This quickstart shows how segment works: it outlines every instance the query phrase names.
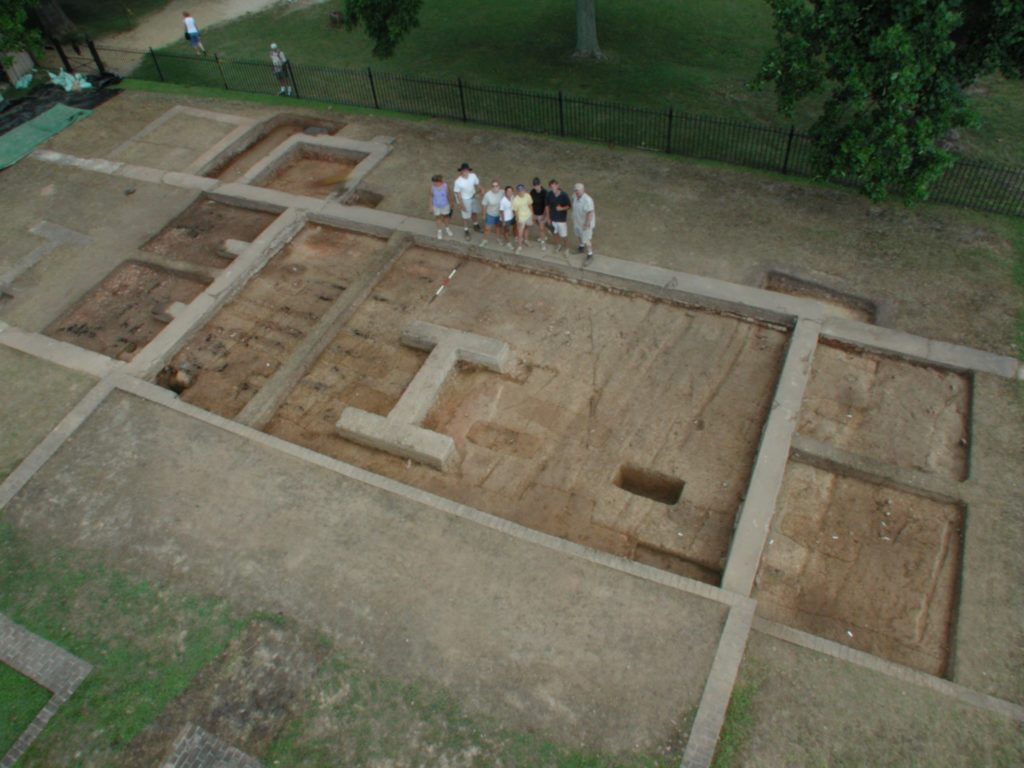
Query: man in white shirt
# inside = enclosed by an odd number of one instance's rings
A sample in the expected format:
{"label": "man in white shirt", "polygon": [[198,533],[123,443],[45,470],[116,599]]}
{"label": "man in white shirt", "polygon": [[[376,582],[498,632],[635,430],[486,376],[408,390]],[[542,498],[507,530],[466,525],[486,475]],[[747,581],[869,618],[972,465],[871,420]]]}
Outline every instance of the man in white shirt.
{"label": "man in white shirt", "polygon": [[574,188],[574,198],[572,202],[572,214],[575,234],[579,242],[579,249],[587,251],[583,263],[584,267],[590,263],[593,257],[592,238],[596,220],[595,206],[592,197],[585,192],[585,186],[581,183],[575,183]]}
{"label": "man in white shirt", "polygon": [[483,195],[484,235],[480,245],[484,246],[488,244],[489,235],[496,232],[498,241],[500,241],[502,232],[500,209],[501,203],[504,198],[504,193],[499,181],[496,179],[491,182],[491,189]]}
{"label": "man in white shirt", "polygon": [[469,226],[471,220],[475,231],[481,231],[477,216],[480,212],[480,204],[477,196],[482,194],[479,179],[467,163],[462,163],[459,168],[459,174],[452,187],[459,205],[466,239],[470,239]]}
{"label": "man in white shirt", "polygon": [[270,48],[270,56],[273,72],[279,84],[279,90],[278,95],[286,95],[291,96],[293,92],[289,79],[288,64],[288,60],[283,50],[282,51],[276,43],[271,43]]}
{"label": "man in white shirt", "polygon": [[206,51],[201,41],[200,34],[195,20],[188,11],[183,11],[183,22],[185,29],[185,37],[190,43],[197,55],[205,55]]}

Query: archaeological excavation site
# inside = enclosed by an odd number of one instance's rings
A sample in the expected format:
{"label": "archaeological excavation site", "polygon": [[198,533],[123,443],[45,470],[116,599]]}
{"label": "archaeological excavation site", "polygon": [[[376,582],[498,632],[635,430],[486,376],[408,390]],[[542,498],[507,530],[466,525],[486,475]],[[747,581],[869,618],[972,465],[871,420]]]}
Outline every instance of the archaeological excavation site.
{"label": "archaeological excavation site", "polygon": [[[17,224],[38,246],[22,262],[4,265],[0,352],[35,357],[89,378],[83,394],[0,487],[5,518],[26,531],[69,531],[70,545],[111,554],[129,568],[293,616],[372,649],[375,659],[399,671],[425,670],[490,715],[609,751],[660,744],[682,730],[682,765],[710,766],[734,686],[756,637],[1021,722],[1021,691],[999,680],[1013,661],[1013,608],[997,596],[1020,588],[991,550],[1002,520],[990,434],[1000,430],[984,399],[1021,376],[1016,359],[887,327],[887,304],[779,267],[746,285],[621,259],[603,250],[584,268],[582,254],[529,247],[521,255],[461,238],[439,238],[421,203],[395,198],[393,164],[422,150],[364,120],[162,105],[162,111],[105,151],[77,153],[69,146],[39,149],[29,161],[38,174],[63,174],[134,212],[101,233],[85,229],[90,213]],[[75,205],[58,194],[48,205]]]}

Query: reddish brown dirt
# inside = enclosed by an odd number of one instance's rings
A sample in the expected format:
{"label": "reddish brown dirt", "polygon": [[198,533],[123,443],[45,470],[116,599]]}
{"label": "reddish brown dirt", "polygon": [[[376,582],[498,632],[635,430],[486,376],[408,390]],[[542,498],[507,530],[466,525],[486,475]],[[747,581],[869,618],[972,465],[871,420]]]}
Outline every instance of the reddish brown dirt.
{"label": "reddish brown dirt", "polygon": [[789,464],[773,527],[757,578],[755,593],[760,615],[935,675],[947,674],[951,624],[957,597],[964,517],[958,505],[941,503],[900,491],[838,475],[798,463]]}
{"label": "reddish brown dirt", "polygon": [[171,364],[193,368],[197,373],[194,385],[182,394],[182,399],[228,417],[236,415],[272,375],[367,264],[384,241],[372,237],[316,225],[307,225],[258,275],[179,351]]}
{"label": "reddish brown dirt", "polygon": [[221,268],[228,264],[231,257],[222,250],[225,240],[230,239],[251,242],[275,219],[275,214],[228,205],[201,197],[169,223],[162,231],[143,246],[143,250],[180,261]]}
{"label": "reddish brown dirt", "polygon": [[312,197],[326,197],[333,193],[346,179],[358,161],[344,157],[303,147],[297,155],[287,160],[266,180],[261,183],[262,186],[285,192]]}
{"label": "reddish brown dirt", "polygon": [[[783,332],[734,319],[570,284],[413,247],[403,255],[295,389],[267,427],[271,433],[332,456],[546,532],[712,582],[718,581],[787,339]],[[398,337],[412,320],[422,320],[507,341],[520,362],[507,377],[464,365],[450,376],[424,426],[453,436],[459,455],[458,468],[446,474],[337,438],[333,426],[346,405],[387,415],[427,356],[401,344]],[[686,483],[680,501],[672,506],[616,486],[623,464]],[[435,289],[457,264],[460,268],[447,291],[430,304]]]}
{"label": "reddish brown dirt", "polygon": [[797,427],[800,434],[903,468],[937,474],[956,480],[965,479],[967,469],[970,386],[968,379],[957,373],[821,343],[815,352],[812,370]]}
{"label": "reddish brown dirt", "polygon": [[308,127],[324,128],[324,132],[332,135],[345,126],[339,123],[313,123],[307,120],[294,119],[286,121],[274,120],[268,126],[267,132],[256,137],[255,141],[233,157],[205,175],[228,182],[238,181],[248,171],[291,136],[301,133]]}
{"label": "reddish brown dirt", "polygon": [[45,331],[47,335],[115,358],[129,360],[165,327],[165,322],[155,317],[173,302],[188,303],[206,288],[204,284],[193,277],[142,262],[127,261],[114,270],[64,315],[50,325]]}

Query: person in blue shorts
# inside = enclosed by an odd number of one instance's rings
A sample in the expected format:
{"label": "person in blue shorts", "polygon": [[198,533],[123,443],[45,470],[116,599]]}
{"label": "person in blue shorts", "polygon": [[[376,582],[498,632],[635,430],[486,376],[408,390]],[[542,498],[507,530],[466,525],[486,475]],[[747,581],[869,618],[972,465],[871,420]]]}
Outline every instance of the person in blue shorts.
{"label": "person in blue shorts", "polygon": [[189,42],[197,55],[205,55],[206,51],[201,41],[199,31],[195,20],[188,11],[183,11],[183,21],[185,29],[185,37]]}

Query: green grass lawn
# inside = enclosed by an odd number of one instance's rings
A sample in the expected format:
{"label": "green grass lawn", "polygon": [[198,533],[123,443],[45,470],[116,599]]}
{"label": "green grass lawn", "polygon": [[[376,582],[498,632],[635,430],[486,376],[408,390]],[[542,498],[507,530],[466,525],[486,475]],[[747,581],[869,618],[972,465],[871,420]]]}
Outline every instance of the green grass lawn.
{"label": "green grass lawn", "polygon": [[49,691],[5,664],[0,663],[0,755],[5,754],[48,701],[51,695]]}
{"label": "green grass lawn", "polygon": [[[498,0],[424,0],[419,26],[400,45],[392,60],[373,59],[371,42],[361,33],[330,29],[326,15],[337,3],[326,3],[298,10],[281,5],[203,30],[205,45],[228,60],[250,60],[267,65],[269,43],[277,42],[296,64],[358,69],[372,66],[373,70],[450,80],[460,77],[469,83],[515,87],[664,110],[671,106],[678,111],[748,121],[767,126],[788,127],[789,122],[777,113],[772,91],[754,92],[747,87],[773,43],[770,12],[764,0],[699,0],[682,4],[674,0],[601,0],[598,15],[599,40],[608,60],[602,63],[574,60],[571,55],[575,39],[574,5],[566,0],[535,0],[510,10]],[[962,132],[962,150],[974,158],[1024,167],[1024,83],[991,77],[971,96],[983,122],[977,128]],[[818,104],[808,101],[794,117],[798,130],[809,126]],[[186,43],[179,41],[166,50],[190,54]],[[215,84],[217,72],[203,71],[208,84]],[[264,79],[273,87],[268,70]]]}
{"label": "green grass lawn", "polygon": [[150,12],[166,5],[166,0],[61,0],[60,4],[67,15],[76,25],[82,33],[90,37],[99,37],[103,35],[127,30],[136,26],[138,19]]}

